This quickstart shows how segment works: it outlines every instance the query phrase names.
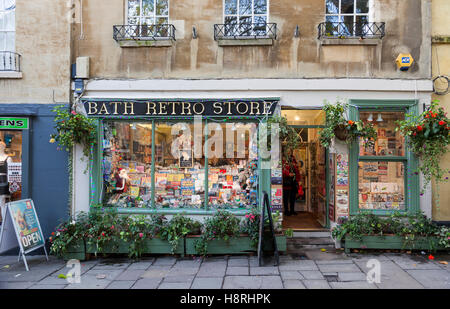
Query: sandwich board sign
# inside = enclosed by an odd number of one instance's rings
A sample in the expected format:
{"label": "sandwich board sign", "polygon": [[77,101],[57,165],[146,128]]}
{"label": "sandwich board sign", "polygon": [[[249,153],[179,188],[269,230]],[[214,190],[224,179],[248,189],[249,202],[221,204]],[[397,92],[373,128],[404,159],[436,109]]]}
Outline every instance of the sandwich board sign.
{"label": "sandwich board sign", "polygon": [[[24,200],[14,201],[6,204],[5,211],[3,215],[4,221],[6,221],[9,214],[12,221],[16,236],[19,243],[20,252],[19,255],[19,261],[22,256],[27,272],[29,270],[25,255],[39,248],[43,247],[44,249],[47,260],[49,260],[45,246],[45,241],[32,199],[26,199]],[[0,239],[0,244],[3,240],[4,228],[5,224],[2,224]]]}

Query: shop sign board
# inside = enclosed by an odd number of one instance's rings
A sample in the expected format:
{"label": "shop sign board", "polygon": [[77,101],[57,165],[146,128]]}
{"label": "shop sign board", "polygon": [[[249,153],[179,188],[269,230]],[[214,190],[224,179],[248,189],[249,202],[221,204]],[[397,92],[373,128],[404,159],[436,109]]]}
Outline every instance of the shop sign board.
{"label": "shop sign board", "polygon": [[28,129],[28,118],[24,118],[6,117],[0,117],[0,129],[19,130]]}
{"label": "shop sign board", "polygon": [[185,117],[196,116],[222,116],[226,117],[237,116],[244,116],[255,117],[262,116],[272,116],[280,99],[226,99],[196,100],[192,99],[180,100],[163,99],[157,100],[129,100],[107,99],[83,100],[85,110],[88,116],[116,117],[121,116],[152,116],[156,117],[181,116]]}
{"label": "shop sign board", "polygon": [[[25,255],[39,248],[43,247],[47,257],[47,253],[45,247],[45,240],[42,231],[34,205],[33,201],[29,198],[24,200],[14,201],[6,204],[5,213],[3,214],[5,219],[9,216],[12,221],[12,223],[19,245],[20,251],[20,255],[23,258],[27,272],[29,269],[26,260]],[[4,225],[2,225],[0,236],[0,242],[3,242],[4,229]]]}

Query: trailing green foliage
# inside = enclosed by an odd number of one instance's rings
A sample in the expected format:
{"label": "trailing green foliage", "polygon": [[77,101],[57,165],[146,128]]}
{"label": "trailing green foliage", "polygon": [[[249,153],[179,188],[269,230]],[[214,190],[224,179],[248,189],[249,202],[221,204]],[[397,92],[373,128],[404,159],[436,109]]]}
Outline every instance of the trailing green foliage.
{"label": "trailing green foliage", "polygon": [[434,223],[421,212],[408,215],[395,212],[391,215],[386,217],[382,217],[366,211],[361,211],[356,215],[351,217],[347,220],[343,222],[332,230],[332,237],[338,240],[344,239],[347,237],[358,241],[362,240],[364,236],[376,236],[395,235],[403,237],[406,243],[411,243],[419,237],[435,237],[439,238],[439,243],[446,248],[450,248],[450,238],[449,228],[444,226],[440,226]]}
{"label": "trailing green foliage", "polygon": [[259,239],[259,235],[260,219],[261,215],[258,209],[254,207],[250,211],[241,222],[241,232],[246,234],[250,237],[251,241],[252,247],[257,248]]}
{"label": "trailing green foliage", "polygon": [[448,181],[448,176],[449,171],[440,164],[443,157],[448,151],[448,146],[450,143],[450,120],[447,116],[442,107],[439,107],[438,102],[440,101],[434,100],[428,110],[418,116],[411,114],[406,115],[405,120],[397,121],[398,129],[404,136],[408,137],[407,142],[412,152],[421,160],[420,165],[416,174],[420,172],[424,175],[424,180],[422,190],[422,194],[431,181],[434,180],[436,185],[435,194],[436,204],[439,205],[439,187],[440,183]]}
{"label": "trailing green foliage", "polygon": [[161,231],[161,238],[167,240],[171,244],[172,248],[172,253],[174,253],[177,248],[180,241],[182,239],[187,235],[192,233],[193,231],[198,230],[200,223],[193,220],[192,219],[181,214],[177,214],[166,224],[163,227]]}
{"label": "trailing green foliage", "polygon": [[230,238],[239,236],[240,228],[240,222],[238,218],[233,214],[227,211],[220,210],[212,216],[206,219],[203,225],[201,238],[195,242],[195,248],[198,254],[202,255],[206,255],[207,253],[208,242],[212,240],[219,239],[226,241],[228,241]]}
{"label": "trailing green foliage", "polygon": [[55,120],[55,124],[56,134],[51,134],[50,143],[54,143],[56,142],[63,148],[69,152],[75,144],[81,144],[83,147],[83,153],[85,157],[89,157],[91,146],[96,144],[96,130],[95,121],[83,115],[76,113],[75,111],[69,112],[66,106],[62,105],[54,108],[52,111],[56,113]]}

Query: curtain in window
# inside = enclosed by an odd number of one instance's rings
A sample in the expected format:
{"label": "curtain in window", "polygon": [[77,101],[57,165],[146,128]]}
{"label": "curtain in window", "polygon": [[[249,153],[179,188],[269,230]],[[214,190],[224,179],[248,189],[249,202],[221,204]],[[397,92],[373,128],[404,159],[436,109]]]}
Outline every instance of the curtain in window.
{"label": "curtain in window", "polygon": [[15,49],[15,0],[0,0],[0,51],[14,51]]}

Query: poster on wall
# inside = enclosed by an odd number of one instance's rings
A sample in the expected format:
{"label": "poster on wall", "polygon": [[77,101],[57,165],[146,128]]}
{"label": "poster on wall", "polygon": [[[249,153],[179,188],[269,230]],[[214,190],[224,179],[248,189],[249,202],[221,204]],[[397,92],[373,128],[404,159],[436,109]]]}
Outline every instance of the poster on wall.
{"label": "poster on wall", "polygon": [[280,185],[273,185],[271,191],[272,203],[271,201],[272,210],[276,211],[278,210],[279,212],[282,208],[282,186]]}
{"label": "poster on wall", "polygon": [[346,216],[348,216],[349,210],[349,199],[348,192],[349,194],[348,175],[348,154],[337,154],[336,157],[336,198],[335,202],[336,206],[336,212],[335,214],[336,218]]}
{"label": "poster on wall", "polygon": [[328,168],[329,172],[329,195],[328,193],[329,199],[329,211],[328,215],[330,221],[335,221],[335,154],[330,154],[329,157],[329,164]]}

